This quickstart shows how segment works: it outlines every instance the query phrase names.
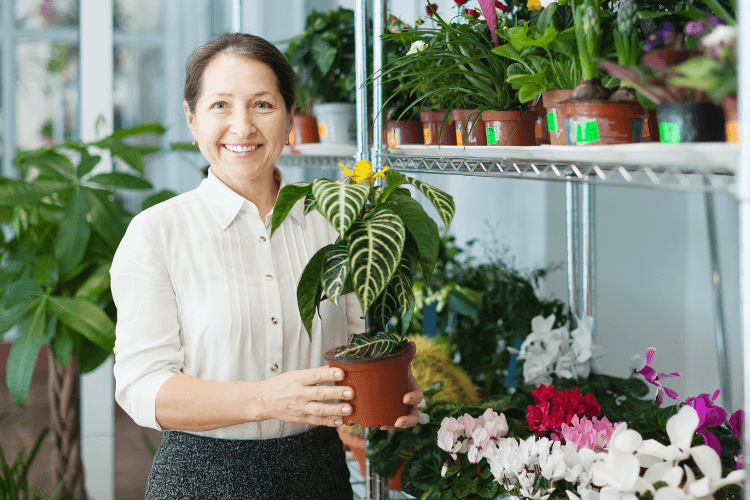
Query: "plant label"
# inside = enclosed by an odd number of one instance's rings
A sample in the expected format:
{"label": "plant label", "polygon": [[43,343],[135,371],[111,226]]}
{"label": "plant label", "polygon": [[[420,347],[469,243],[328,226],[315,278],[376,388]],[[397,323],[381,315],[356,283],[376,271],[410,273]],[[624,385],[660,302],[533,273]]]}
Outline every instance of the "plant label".
{"label": "plant label", "polygon": [[318,128],[319,136],[322,137],[327,137],[328,135],[328,128],[327,123],[323,122],[318,123]]}
{"label": "plant label", "polygon": [[426,145],[430,145],[432,143],[431,138],[430,132],[429,128],[424,128],[423,130],[424,138],[424,142]]}
{"label": "plant label", "polygon": [[576,128],[576,144],[578,144],[599,141],[600,137],[598,127],[596,120],[588,120],[588,121],[576,123],[575,130]]}
{"label": "plant label", "polygon": [[461,131],[457,129],[456,131],[457,145],[459,146],[463,146],[462,135]]}
{"label": "plant label", "polygon": [[495,135],[495,128],[491,126],[487,126],[486,129],[486,136],[488,145],[494,145],[498,143],[497,139]]}
{"label": "plant label", "polygon": [[680,129],[678,124],[672,123],[659,123],[660,141],[661,143],[670,144],[677,144],[681,142],[680,137]]}
{"label": "plant label", "polygon": [[557,115],[557,111],[553,108],[551,111],[547,112],[547,120],[548,128],[549,132],[554,132],[560,129],[559,127]]}

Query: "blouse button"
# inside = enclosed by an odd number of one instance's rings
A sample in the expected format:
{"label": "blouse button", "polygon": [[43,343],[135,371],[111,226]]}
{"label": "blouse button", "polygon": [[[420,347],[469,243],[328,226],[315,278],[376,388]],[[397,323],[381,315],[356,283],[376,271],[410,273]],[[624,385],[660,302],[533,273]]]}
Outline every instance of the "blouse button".
{"label": "blouse button", "polygon": [[274,363],[271,367],[270,366],[271,371],[276,372],[278,369],[279,368],[277,364]]}
{"label": "blouse button", "polygon": [[268,239],[264,236],[262,236],[259,238],[260,242],[266,242],[267,240]]}
{"label": "blouse button", "polygon": [[271,320],[274,325],[278,324],[279,321],[278,320],[276,317],[272,317]]}
{"label": "blouse button", "polygon": [[273,278],[271,274],[265,276],[266,281],[272,281]]}

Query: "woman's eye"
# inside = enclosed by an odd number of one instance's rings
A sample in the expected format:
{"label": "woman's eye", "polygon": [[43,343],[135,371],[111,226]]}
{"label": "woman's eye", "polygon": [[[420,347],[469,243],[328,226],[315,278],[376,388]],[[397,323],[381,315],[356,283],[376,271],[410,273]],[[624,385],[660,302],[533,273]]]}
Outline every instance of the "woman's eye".
{"label": "woman's eye", "polygon": [[227,106],[227,104],[223,102],[218,102],[211,105],[212,109],[225,109]]}
{"label": "woman's eye", "polygon": [[271,108],[271,105],[267,102],[263,101],[256,103],[256,107],[260,108],[261,109],[267,109]]}

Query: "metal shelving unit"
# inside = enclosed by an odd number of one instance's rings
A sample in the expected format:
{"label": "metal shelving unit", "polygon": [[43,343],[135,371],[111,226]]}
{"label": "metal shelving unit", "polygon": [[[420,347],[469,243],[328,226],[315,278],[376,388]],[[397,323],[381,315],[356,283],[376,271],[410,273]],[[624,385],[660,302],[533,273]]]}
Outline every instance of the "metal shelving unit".
{"label": "metal shelving unit", "polygon": [[339,163],[342,163],[348,167],[354,165],[357,146],[349,144],[337,144],[311,143],[309,144],[301,144],[294,146],[286,146],[279,159],[278,164],[284,166],[289,166],[313,168],[339,168]]}

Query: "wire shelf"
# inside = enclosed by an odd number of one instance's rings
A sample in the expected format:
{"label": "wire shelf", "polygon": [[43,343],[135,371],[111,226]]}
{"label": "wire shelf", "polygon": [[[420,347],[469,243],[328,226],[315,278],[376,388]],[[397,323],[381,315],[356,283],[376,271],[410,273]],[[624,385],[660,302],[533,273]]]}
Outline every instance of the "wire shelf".
{"label": "wire shelf", "polygon": [[339,163],[342,163],[348,167],[352,167],[355,163],[356,145],[340,144],[310,143],[312,144],[301,144],[294,146],[286,146],[276,163],[281,166],[291,166],[311,168],[324,168],[339,169]]}

